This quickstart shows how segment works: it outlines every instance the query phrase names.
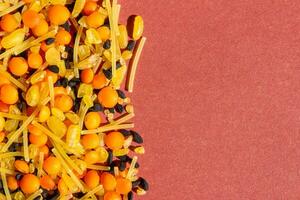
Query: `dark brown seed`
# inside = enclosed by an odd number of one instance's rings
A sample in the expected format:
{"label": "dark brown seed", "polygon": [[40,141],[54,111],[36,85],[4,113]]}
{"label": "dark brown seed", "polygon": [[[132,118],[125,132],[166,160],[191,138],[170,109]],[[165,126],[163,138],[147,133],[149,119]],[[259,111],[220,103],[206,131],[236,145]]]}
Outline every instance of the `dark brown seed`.
{"label": "dark brown seed", "polygon": [[127,196],[128,198],[128,200],[133,200],[133,193],[134,192],[130,191]]}
{"label": "dark brown seed", "polygon": [[114,108],[115,108],[116,112],[121,113],[125,110],[124,109],[122,105],[121,104],[117,104]]}
{"label": "dark brown seed", "polygon": [[55,38],[49,38],[47,39],[46,39],[45,43],[48,45],[50,45],[55,42]]}
{"label": "dark brown seed", "polygon": [[117,90],[118,96],[123,99],[127,98],[126,97],[125,93],[123,91],[119,90]]}
{"label": "dark brown seed", "polygon": [[111,45],[111,44],[110,40],[106,40],[103,45],[103,48],[106,49],[110,49]]}
{"label": "dark brown seed", "polygon": [[108,151],[108,155],[109,153],[107,161],[108,165],[111,165],[113,160],[113,155],[111,151],[109,149]]}
{"label": "dark brown seed", "polygon": [[143,142],[143,138],[136,132],[132,130],[130,130],[131,133],[133,137],[133,141],[139,144],[142,144]]}
{"label": "dark brown seed", "polygon": [[118,131],[122,133],[124,137],[127,137],[131,135],[131,132],[127,130],[123,129],[122,129]]}
{"label": "dark brown seed", "polygon": [[146,191],[150,190],[149,189],[149,184],[148,183],[144,178],[140,177],[141,180],[139,186]]}
{"label": "dark brown seed", "polygon": [[124,171],[126,168],[126,162],[120,162],[119,169],[120,171]]}
{"label": "dark brown seed", "polygon": [[107,69],[103,69],[103,72],[106,78],[109,80],[112,78],[112,73],[111,68],[109,69],[105,70]]}
{"label": "dark brown seed", "polygon": [[127,50],[132,51],[134,49],[135,45],[135,41],[134,40],[130,40],[128,43],[127,47],[126,48]]}
{"label": "dark brown seed", "polygon": [[50,67],[49,65],[47,69],[51,71],[51,72],[58,73],[59,73],[59,69],[57,65],[50,65]]}
{"label": "dark brown seed", "polygon": [[139,177],[138,179],[132,182],[132,187],[134,188],[139,186],[141,182],[141,180]]}

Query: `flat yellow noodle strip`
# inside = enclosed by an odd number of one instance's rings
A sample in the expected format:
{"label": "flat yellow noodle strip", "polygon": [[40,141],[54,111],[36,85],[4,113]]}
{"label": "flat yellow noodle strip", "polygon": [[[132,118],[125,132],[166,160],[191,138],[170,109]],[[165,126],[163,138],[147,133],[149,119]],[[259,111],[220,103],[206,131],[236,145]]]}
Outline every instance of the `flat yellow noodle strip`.
{"label": "flat yellow noodle strip", "polygon": [[61,145],[64,149],[76,155],[79,155],[77,154],[82,152],[78,152],[74,151],[74,149],[67,146],[67,144],[61,140],[58,136],[53,133],[48,129],[47,128],[36,121],[33,121],[32,124],[37,127],[37,128],[41,130],[49,137],[54,141]]}
{"label": "flat yellow noodle strip", "polygon": [[77,67],[78,59],[78,50],[81,37],[83,31],[83,27],[81,26],[79,26],[76,37],[75,38],[74,46],[73,59],[74,69],[75,77],[79,78],[79,71]]}
{"label": "flat yellow noodle strip", "polygon": [[32,38],[31,36],[30,38],[26,40],[21,44],[23,45],[18,45],[12,48],[5,51],[4,53],[0,54],[0,60],[8,56],[13,54],[16,55],[18,54],[16,52],[28,45],[30,45],[28,44],[34,40],[33,36]]}
{"label": "flat yellow noodle strip", "polygon": [[6,174],[13,175],[15,174],[15,170],[14,172],[13,170],[0,167],[0,171],[2,171]]}
{"label": "flat yellow noodle strip", "polygon": [[127,174],[126,178],[131,180],[133,172],[133,171],[135,168],[135,167],[137,160],[137,156],[134,156],[131,162],[131,164]]}
{"label": "flat yellow noodle strip", "polygon": [[114,130],[125,129],[129,129],[134,128],[134,124],[132,123],[128,123],[130,124],[113,125],[109,124],[102,127],[96,128],[98,129],[88,130],[84,130],[82,131],[82,135],[89,134],[100,133]]}
{"label": "flat yellow noodle strip", "polygon": [[51,37],[54,37],[57,32],[57,30],[53,30],[40,37],[30,42],[28,43],[30,44],[26,44],[22,45],[22,47],[17,49],[14,54],[17,55],[26,50],[32,47],[33,46],[34,46],[43,41]]}
{"label": "flat yellow noodle strip", "polygon": [[28,131],[26,128],[23,132],[23,144],[24,158],[26,162],[29,162],[30,161],[29,154],[28,139]]}
{"label": "flat yellow noodle strip", "polygon": [[102,187],[104,186],[100,185],[91,190],[82,197],[81,196],[80,200],[84,200],[88,198],[89,197],[90,197],[104,188]]}
{"label": "flat yellow noodle strip", "polygon": [[33,200],[37,197],[41,195],[42,191],[41,188],[40,190],[38,190],[29,196],[26,200]]}
{"label": "flat yellow noodle strip", "polygon": [[89,107],[85,105],[82,110],[82,112],[80,118],[79,125],[81,129],[82,130],[84,119],[87,112],[89,108]]}
{"label": "flat yellow noodle strip", "polygon": [[114,124],[115,124],[115,125],[124,123],[125,122],[126,122],[134,117],[136,115],[133,113],[127,113],[129,114],[125,114],[120,117],[116,120],[111,123]]}
{"label": "flat yellow noodle strip", "polygon": [[[20,135],[34,119],[36,115],[37,115],[39,111],[41,106],[35,109],[35,110],[23,123],[19,129],[12,134],[7,143],[2,147],[1,152],[6,152],[12,143],[17,140],[20,136]],[[49,101],[49,97],[42,102],[42,105],[44,105]]]}
{"label": "flat yellow noodle strip", "polygon": [[57,158],[61,163],[62,165],[70,176],[74,182],[78,187],[81,191],[85,191],[84,187],[81,183],[80,181],[65,161],[57,151],[56,149],[52,149],[52,151]]}
{"label": "flat yellow noodle strip", "polygon": [[133,55],[133,58],[130,60],[128,70],[128,75],[126,81],[125,87],[127,91],[132,92],[133,92],[134,81],[137,68],[138,64],[141,54],[143,48],[146,41],[146,38],[144,37],[142,37],[139,41]]}
{"label": "flat yellow noodle strip", "polygon": [[22,91],[26,91],[27,89],[27,87],[22,83],[16,79],[8,73],[4,71],[0,71],[0,74],[4,75],[5,77],[17,87],[21,89]]}
{"label": "flat yellow noodle strip", "polygon": [[54,92],[53,79],[50,75],[48,78],[48,83],[50,98],[50,103],[51,107],[54,107]]}
{"label": "flat yellow noodle strip", "polygon": [[13,119],[18,120],[26,120],[28,117],[24,115],[12,114],[8,113],[0,112],[0,116],[4,117],[5,118]]}
{"label": "flat yellow noodle strip", "polygon": [[[11,197],[10,192],[8,188],[6,177],[6,176],[5,172],[1,170],[1,175],[2,183],[6,197],[6,200],[11,200]],[[4,162],[1,162],[1,168],[5,167],[4,166]]]}
{"label": "flat yellow noodle strip", "polygon": [[37,175],[39,177],[41,177],[42,173],[42,169],[44,160],[44,154],[45,153],[41,152],[40,151],[39,156],[38,170]]}
{"label": "flat yellow noodle strip", "polygon": [[110,169],[110,167],[108,166],[92,165],[87,165],[87,168],[90,169],[104,171],[109,171]]}
{"label": "flat yellow noodle strip", "polygon": [[74,162],[65,152],[62,147],[58,144],[54,144],[54,146],[59,154],[62,156],[72,169],[73,168],[78,174],[82,174],[83,172]]}
{"label": "flat yellow noodle strip", "polygon": [[16,10],[25,4],[23,1],[20,1],[20,2],[8,8],[1,12],[0,13],[0,17],[1,17],[7,14],[12,12],[12,11]]}

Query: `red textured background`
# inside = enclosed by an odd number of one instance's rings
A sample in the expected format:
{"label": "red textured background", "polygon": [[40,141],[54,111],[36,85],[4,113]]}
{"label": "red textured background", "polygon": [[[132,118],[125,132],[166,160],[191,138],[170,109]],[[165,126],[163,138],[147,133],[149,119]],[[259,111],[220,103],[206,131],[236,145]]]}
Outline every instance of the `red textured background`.
{"label": "red textured background", "polygon": [[295,0],[157,0],[121,0],[123,20],[130,13],[141,14],[144,18],[146,27],[145,34],[148,38],[137,73],[133,98],[137,115],[135,119],[136,127],[145,137],[146,154],[139,158],[142,165],[141,174],[149,180],[151,189],[147,196],[138,199],[151,200],[209,200],[242,200],[246,199],[265,200],[295,200],[300,198],[300,60],[300,2]]}

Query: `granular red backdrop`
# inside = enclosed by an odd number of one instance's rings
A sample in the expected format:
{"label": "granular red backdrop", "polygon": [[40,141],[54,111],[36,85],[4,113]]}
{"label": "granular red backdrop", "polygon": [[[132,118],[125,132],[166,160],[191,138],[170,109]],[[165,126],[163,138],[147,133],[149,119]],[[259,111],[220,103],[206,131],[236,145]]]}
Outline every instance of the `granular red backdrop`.
{"label": "granular red backdrop", "polygon": [[135,122],[137,130],[141,132],[145,138],[146,154],[140,157],[141,169],[140,173],[150,181],[150,192],[144,197],[137,199],[152,200],[198,200],[202,199],[221,200],[242,200],[246,199],[265,200],[293,200],[300,199],[300,80],[300,2],[296,0],[174,0],[167,1],[158,0],[120,0],[122,7],[122,20],[131,13],[143,15],[145,22],[145,34],[148,38],[137,73],[134,92],[131,97],[135,104],[136,114]]}

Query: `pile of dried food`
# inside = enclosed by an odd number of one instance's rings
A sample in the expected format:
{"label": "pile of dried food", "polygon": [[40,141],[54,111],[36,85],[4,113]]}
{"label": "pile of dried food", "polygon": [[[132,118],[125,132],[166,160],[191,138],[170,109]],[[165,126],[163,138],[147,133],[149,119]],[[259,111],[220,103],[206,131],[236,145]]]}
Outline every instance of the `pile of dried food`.
{"label": "pile of dried food", "polygon": [[0,200],[36,200],[40,199],[55,200],[81,199],[128,200],[133,199],[133,194],[144,195],[149,187],[147,181],[138,175],[139,166],[136,155],[144,154],[143,139],[137,132],[133,131],[134,125],[130,120],[135,116],[133,106],[125,91],[132,92],[136,69],[146,38],[142,36],[144,26],[142,17],[137,15],[130,16],[126,25],[119,24],[120,5],[114,0],[21,0],[5,0],[0,2],[0,159],[1,163]]}

